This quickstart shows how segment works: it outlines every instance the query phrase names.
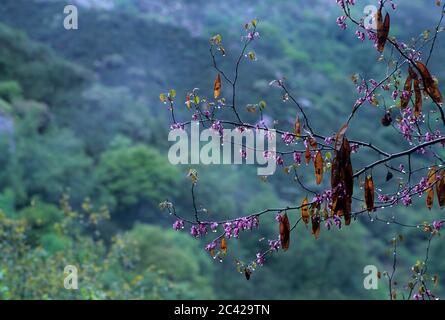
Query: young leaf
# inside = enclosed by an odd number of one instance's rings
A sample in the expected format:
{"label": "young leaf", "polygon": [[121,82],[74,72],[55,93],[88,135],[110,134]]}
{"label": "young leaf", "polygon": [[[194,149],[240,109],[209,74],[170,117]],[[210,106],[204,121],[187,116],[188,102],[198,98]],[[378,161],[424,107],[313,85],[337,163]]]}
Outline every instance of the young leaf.
{"label": "young leaf", "polygon": [[266,101],[262,100],[259,102],[259,107],[262,111],[263,110],[265,109],[267,105]]}
{"label": "young leaf", "polygon": [[255,113],[256,111],[256,105],[250,104],[246,106],[247,112],[251,113]]}
{"label": "young leaf", "polygon": [[311,218],[312,229],[312,233],[316,239],[318,239],[320,232],[320,219],[319,215],[313,215]]}
{"label": "young leaf", "polygon": [[384,116],[381,119],[381,124],[386,127],[390,126],[392,122],[392,120],[391,113],[388,111],[386,111]]}
{"label": "young leaf", "polygon": [[318,152],[317,150],[316,156],[314,161],[314,165],[316,181],[317,185],[318,185],[321,183],[323,175],[323,159],[320,149]]}
{"label": "young leaf", "polygon": [[440,208],[443,208],[445,205],[445,171],[443,170],[442,170],[438,173],[439,179],[439,180],[436,184],[436,191]]}
{"label": "young leaf", "polygon": [[188,94],[186,97],[186,102],[185,102],[187,109],[190,109],[191,108],[191,104],[190,97]]}
{"label": "young leaf", "polygon": [[333,189],[332,202],[332,214],[335,215],[340,216],[344,215],[345,219],[345,224],[349,226],[351,219],[351,210],[353,190],[353,171],[350,156],[351,151],[349,141],[343,135],[342,139],[343,141],[339,150],[335,152],[335,157],[331,166],[331,188]]}
{"label": "young leaf", "polygon": [[279,228],[281,246],[284,251],[287,251],[289,247],[290,237],[290,225],[287,214],[285,212],[281,217]]}
{"label": "young leaf", "polygon": [[226,239],[223,237],[221,240],[220,246],[221,250],[224,255],[227,255],[227,246]]}
{"label": "young leaf", "polygon": [[244,271],[245,276],[246,280],[250,280],[251,274],[251,270],[248,268],[247,267]]}
{"label": "young leaf", "polygon": [[388,171],[386,177],[386,182],[390,181],[393,177],[393,173],[390,171]]}
{"label": "young leaf", "polygon": [[346,132],[348,128],[348,124],[344,124],[340,129],[336,135],[335,144],[335,150],[338,151],[341,149],[343,142],[344,137]]}
{"label": "young leaf", "polygon": [[251,52],[248,52],[247,56],[251,61],[255,61],[257,60],[256,55],[254,51],[249,51]]}
{"label": "young leaf", "polygon": [[187,176],[191,178],[192,182],[192,184],[196,184],[198,181],[198,174],[196,170],[194,169],[189,169]]}
{"label": "young leaf", "polygon": [[311,136],[308,137],[309,144],[314,150],[316,149],[318,144],[317,145],[317,140]]}
{"label": "young leaf", "polygon": [[428,69],[422,62],[418,61],[417,60],[416,64],[421,73],[426,92],[430,95],[434,102],[441,104],[443,103],[443,99],[441,94],[437,86],[437,83],[435,82]]}
{"label": "young leaf", "polygon": [[299,139],[301,136],[301,125],[299,117],[297,116],[296,120],[294,124],[294,132],[296,139]]}
{"label": "young leaf", "polygon": [[301,208],[301,215],[303,222],[307,225],[309,222],[310,215],[309,214],[309,208],[308,204],[309,204],[307,197],[305,197],[302,203]]}
{"label": "young leaf", "polygon": [[385,44],[387,40],[390,28],[390,17],[388,13],[386,13],[384,21],[382,21],[382,14],[381,9],[379,9],[376,14],[377,32],[377,50],[382,53],[384,50]]}
{"label": "young leaf", "polygon": [[428,185],[430,186],[427,190],[427,192],[426,205],[429,210],[431,210],[434,202],[434,191],[433,186],[436,182],[436,178],[437,170],[436,166],[432,166],[428,172],[428,176],[427,177],[428,181]]}
{"label": "young leaf", "polygon": [[373,179],[371,175],[368,175],[365,179],[365,189],[364,187],[365,193],[365,201],[368,212],[370,212],[374,210],[374,186]]}
{"label": "young leaf", "polygon": [[414,88],[415,96],[414,115],[415,117],[419,117],[421,115],[422,111],[422,96],[420,88],[419,79],[415,78],[417,79],[414,79]]}
{"label": "young leaf", "polygon": [[311,159],[311,154],[309,148],[309,143],[308,143],[306,148],[305,155],[305,161],[306,165],[309,164],[309,163]]}
{"label": "young leaf", "polygon": [[413,72],[411,67],[409,67],[408,72],[409,70],[408,75],[405,81],[404,86],[404,92],[406,92],[409,94],[407,95],[401,95],[401,107],[402,109],[406,108],[409,102],[412,90],[412,85],[413,79],[412,74],[413,76]]}
{"label": "young leaf", "polygon": [[214,98],[216,99],[220,96],[221,92],[221,78],[219,72],[214,82]]}

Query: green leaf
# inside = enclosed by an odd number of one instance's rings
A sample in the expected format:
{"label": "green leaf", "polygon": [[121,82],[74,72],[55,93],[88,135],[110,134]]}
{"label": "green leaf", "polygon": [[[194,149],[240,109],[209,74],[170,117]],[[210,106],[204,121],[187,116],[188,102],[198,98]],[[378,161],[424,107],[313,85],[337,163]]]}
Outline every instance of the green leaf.
{"label": "green leaf", "polygon": [[260,109],[265,109],[267,105],[267,103],[263,100],[259,102],[259,105]]}
{"label": "green leaf", "polygon": [[256,61],[256,56],[255,52],[251,51],[247,54],[247,55],[250,60],[252,61]]}
{"label": "green leaf", "polygon": [[210,42],[216,45],[220,45],[222,41],[222,38],[220,34],[218,34],[216,35],[212,37],[211,36]]}

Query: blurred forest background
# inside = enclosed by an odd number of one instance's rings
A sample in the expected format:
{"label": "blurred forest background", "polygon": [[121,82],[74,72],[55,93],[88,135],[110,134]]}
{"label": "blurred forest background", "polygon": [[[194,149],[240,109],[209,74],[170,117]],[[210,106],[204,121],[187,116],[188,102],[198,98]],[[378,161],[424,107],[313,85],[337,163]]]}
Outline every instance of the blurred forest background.
{"label": "blurred forest background", "polygon": [[[175,299],[180,298],[251,299],[387,299],[387,283],[381,279],[379,290],[365,290],[363,286],[363,267],[373,263],[382,271],[391,269],[391,239],[401,233],[405,239],[399,247],[399,269],[396,275],[401,287],[416,260],[424,257],[426,236],[417,230],[403,230],[361,219],[340,230],[323,231],[317,241],[302,226],[294,233],[290,252],[275,255],[248,281],[236,272],[234,258],[249,260],[267,243],[258,241],[259,237],[274,238],[278,231],[273,215],[262,221],[259,233],[243,233],[239,241],[229,241],[229,256],[221,263],[213,260],[203,249],[206,242],[193,239],[187,231],[175,232],[171,229],[172,218],[159,210],[158,203],[169,197],[184,215],[191,211],[190,184],[186,176],[189,166],[172,166],[167,161],[169,118],[166,106],[159,102],[159,93],[175,87],[179,99],[196,86],[205,94],[212,92],[214,75],[209,54],[209,37],[220,32],[228,53],[222,68],[230,68],[239,52],[243,23],[258,18],[261,39],[253,45],[259,61],[243,65],[241,70],[240,99],[243,104],[268,101],[267,114],[290,128],[297,111],[292,105],[282,102],[279,91],[268,87],[268,82],[282,76],[311,116],[313,125],[322,134],[329,135],[341,126],[357,97],[350,75],[359,72],[369,78],[381,79],[385,71],[370,43],[357,40],[353,29],[343,33],[334,22],[340,12],[334,1],[238,0],[122,0],[70,1],[79,7],[79,30],[68,31],[63,28],[63,9],[67,2],[59,0],[2,0],[0,6],[0,251],[0,299]],[[279,171],[265,183],[260,181],[252,166],[197,166],[200,178],[198,193],[199,201],[209,209],[209,219],[229,218],[274,206],[299,203],[305,195],[285,173]],[[405,41],[436,25],[441,13],[434,0],[400,1],[398,10],[392,14],[392,34]],[[401,141],[395,132],[380,126],[381,109],[368,105],[352,125],[353,136],[392,152]],[[427,211],[421,198],[416,207],[386,209],[388,217],[396,214],[402,222],[419,223],[444,217],[439,210]],[[445,242],[440,237],[432,243],[430,271],[439,275],[438,294],[445,294]],[[430,67],[441,81],[445,81],[445,43],[442,35],[438,41]],[[70,291],[63,289],[63,267],[68,264],[79,265],[79,291]],[[360,153],[352,159],[358,165],[369,162],[366,153]],[[189,121],[191,114],[179,104],[178,118]]]}

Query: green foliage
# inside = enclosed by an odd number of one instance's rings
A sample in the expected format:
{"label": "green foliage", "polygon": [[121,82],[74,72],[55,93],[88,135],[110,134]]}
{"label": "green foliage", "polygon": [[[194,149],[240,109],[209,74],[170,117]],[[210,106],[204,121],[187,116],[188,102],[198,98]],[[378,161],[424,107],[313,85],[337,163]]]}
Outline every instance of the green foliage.
{"label": "green foliage", "polygon": [[14,81],[2,85],[4,90],[8,90],[10,95],[20,96],[23,88],[23,96],[28,99],[32,99],[52,104],[69,104],[71,99],[79,94],[79,90],[88,76],[86,71],[82,68],[72,64],[56,56],[53,51],[44,46],[34,43],[29,43],[25,34],[13,30],[0,24],[0,42],[3,44],[0,50],[0,81]]}
{"label": "green foliage", "polygon": [[198,293],[204,293],[207,297],[211,298],[213,294],[210,286],[211,282],[208,276],[211,272],[211,261],[196,241],[187,235],[182,234],[171,231],[167,232],[163,229],[159,227],[139,224],[135,226],[132,231],[125,235],[125,239],[132,243],[139,254],[140,259],[135,267],[137,271],[141,271],[151,267],[162,270],[169,279],[175,282],[183,283],[187,283],[189,293],[196,298],[198,298]]}
{"label": "green foliage", "polygon": [[4,81],[0,82],[0,98],[8,102],[11,102],[17,99],[22,97],[22,89],[19,83],[15,81]]}
{"label": "green foliage", "polygon": [[23,190],[18,189],[17,194],[23,197],[16,200],[21,204],[28,198],[34,195],[40,195],[44,200],[56,201],[65,190],[70,189],[77,194],[75,197],[77,201],[86,195],[91,188],[92,181],[89,176],[89,168],[91,164],[91,160],[87,157],[83,151],[81,142],[75,138],[73,134],[67,130],[61,130],[55,131],[51,130],[43,135],[38,135],[25,140],[18,142],[16,152],[12,155],[11,164],[11,169],[14,175],[9,178],[18,182],[14,183],[20,186]]}
{"label": "green foliage", "polygon": [[98,179],[108,200],[116,209],[120,213],[126,215],[133,213],[139,214],[143,216],[153,218],[153,213],[149,211],[154,209],[161,200],[165,199],[166,194],[176,195],[175,188],[180,180],[180,171],[175,167],[167,163],[164,157],[155,149],[143,145],[123,146],[118,144],[116,148],[111,149],[105,152],[101,155],[97,170]]}
{"label": "green foliage", "polygon": [[[73,211],[64,196],[61,201],[61,209],[56,208],[50,205],[38,203],[29,208],[22,210],[18,215],[19,219],[11,219],[0,211],[0,299],[169,299],[180,298],[189,299],[212,294],[211,286],[204,279],[198,276],[203,267],[189,257],[190,262],[189,266],[196,272],[196,277],[192,279],[184,275],[173,280],[164,270],[173,271],[177,266],[177,260],[164,261],[159,267],[155,265],[148,252],[135,241],[140,233],[146,238],[157,240],[160,234],[167,240],[179,240],[177,236],[166,233],[158,227],[138,226],[133,233],[124,238],[120,236],[115,237],[109,247],[99,238],[93,238],[84,233],[89,228],[97,228],[107,217],[106,211],[93,211],[88,201],[82,205],[82,211]],[[79,290],[68,290],[63,287],[64,269],[68,265],[75,265],[79,272]],[[171,254],[181,252],[181,242],[173,242],[169,245]],[[191,242],[188,248],[197,252],[196,243]],[[39,239],[43,247],[34,242],[34,238]],[[45,223],[50,220],[59,222],[55,224]],[[132,239],[135,234],[136,239]]]}

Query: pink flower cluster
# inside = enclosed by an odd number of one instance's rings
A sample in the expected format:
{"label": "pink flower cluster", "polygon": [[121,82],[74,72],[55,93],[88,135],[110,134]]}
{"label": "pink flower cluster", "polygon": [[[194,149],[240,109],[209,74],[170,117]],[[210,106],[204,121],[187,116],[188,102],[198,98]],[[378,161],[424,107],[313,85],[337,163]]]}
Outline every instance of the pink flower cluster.
{"label": "pink flower cluster", "polygon": [[347,27],[346,21],[345,23],[347,17],[345,16],[339,16],[336,21],[337,25],[341,28],[339,29],[345,30]]}
{"label": "pink flower cluster", "polygon": [[212,242],[208,244],[205,246],[205,250],[209,252],[216,249],[217,245],[216,241],[212,241]]}
{"label": "pink flower cluster", "polygon": [[442,222],[440,221],[433,221],[433,223],[432,224],[434,229],[438,231],[440,231],[440,230],[442,226]]}
{"label": "pink flower cluster", "polygon": [[222,135],[223,137],[224,129],[220,121],[214,121],[216,122],[212,123],[211,129],[218,133],[221,137]]}
{"label": "pink flower cluster", "polygon": [[232,237],[237,238],[238,238],[240,231],[249,230],[251,230],[255,228],[258,228],[259,224],[259,219],[256,215],[251,217],[245,217],[229,222],[224,223],[224,227],[225,237],[228,239]]}
{"label": "pink flower cluster", "polygon": [[265,262],[265,254],[259,252],[259,253],[256,254],[256,262],[259,266],[263,266]]}
{"label": "pink flower cluster", "polygon": [[330,230],[332,226],[332,222],[334,222],[334,223],[338,229],[341,229],[342,225],[342,222],[340,217],[336,215],[334,215],[331,219],[331,217],[326,220],[325,223],[325,228],[326,226],[327,230]]}
{"label": "pink flower cluster", "polygon": [[270,250],[276,252],[280,248],[281,244],[280,240],[268,240],[268,242]]}
{"label": "pink flower cluster", "polygon": [[346,4],[353,6],[356,4],[356,0],[336,0],[337,4],[343,9],[345,8]]}
{"label": "pink flower cluster", "polygon": [[196,238],[203,236],[203,235],[207,234],[207,225],[204,223],[200,223],[196,225],[192,225],[190,232],[191,235]]}
{"label": "pink flower cluster", "polygon": [[294,135],[288,132],[284,132],[286,133],[283,133],[281,137],[283,141],[286,145],[289,145],[293,143],[294,141]]}
{"label": "pink flower cluster", "polygon": [[255,31],[256,32],[248,32],[246,36],[246,39],[249,40],[254,40],[259,38],[260,36],[259,32]]}
{"label": "pink flower cluster", "polygon": [[171,125],[170,128],[172,130],[178,129],[180,130],[184,130],[184,124],[180,123],[175,123]]}
{"label": "pink flower cluster", "polygon": [[294,152],[293,155],[293,159],[296,164],[300,165],[301,163],[301,153],[299,152]]}
{"label": "pink flower cluster", "polygon": [[358,30],[355,32],[355,33],[358,39],[362,41],[366,40],[365,39],[365,33]]}
{"label": "pink flower cluster", "polygon": [[173,224],[173,226],[172,226],[174,230],[178,231],[179,230],[184,229],[184,221],[181,219],[177,219]]}
{"label": "pink flower cluster", "polygon": [[398,123],[398,127],[403,136],[408,142],[412,142],[412,134],[416,129],[416,124],[417,120],[415,116],[412,113],[412,109],[408,107],[402,110],[402,117]]}

